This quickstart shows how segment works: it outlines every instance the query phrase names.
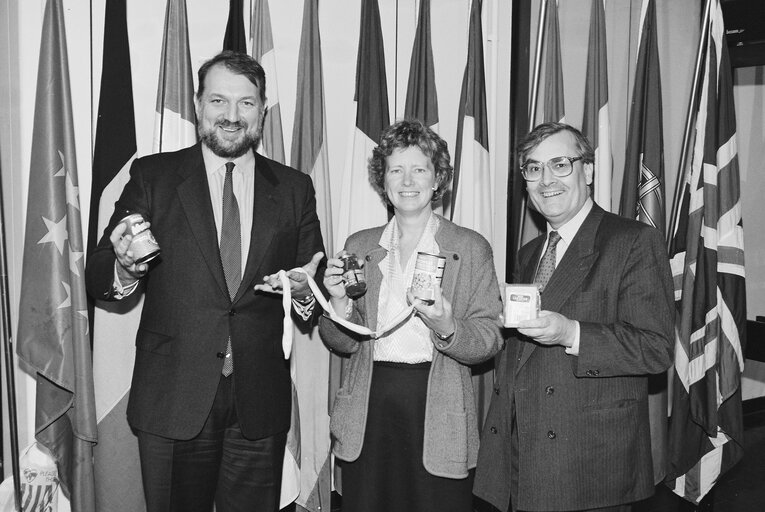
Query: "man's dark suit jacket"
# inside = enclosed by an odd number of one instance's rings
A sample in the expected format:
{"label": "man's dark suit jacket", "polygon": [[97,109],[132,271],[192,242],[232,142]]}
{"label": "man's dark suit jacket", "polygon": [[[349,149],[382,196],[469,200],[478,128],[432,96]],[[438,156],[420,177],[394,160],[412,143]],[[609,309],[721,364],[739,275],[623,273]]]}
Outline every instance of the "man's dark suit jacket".
{"label": "man's dark suit jacket", "polygon": [[[512,336],[500,358],[498,380],[481,441],[474,493],[505,511],[510,500],[511,462],[516,461],[518,484],[517,494],[512,494],[514,508],[524,510],[583,510],[637,501],[651,495],[654,490],[649,431],[647,375],[664,371],[672,364],[674,329],[673,285],[665,246],[660,232],[645,225],[608,213],[594,205],[542,293],[542,308],[559,313],[580,323],[580,348],[578,357],[566,354],[562,346],[544,347]],[[521,249],[514,279],[518,283],[532,283],[546,237],[542,235]],[[511,453],[511,416],[514,412],[517,422],[519,452]]]}
{"label": "man's dark suit jacket", "polygon": [[236,408],[244,437],[258,439],[287,430],[290,424],[291,390],[289,370],[281,346],[283,312],[280,295],[253,292],[253,285],[262,281],[264,275],[306,264],[323,247],[312,182],[307,175],[255,154],[254,208],[251,243],[241,285],[232,304],[228,293],[221,262],[216,228],[201,148],[200,144],[177,152],[152,155],[133,162],[130,179],[116,205],[115,212],[96,250],[89,258],[86,272],[88,292],[97,299],[111,300],[115,258],[109,235],[127,211],[143,213],[151,220],[151,229],[162,251],[144,278],[145,300],[136,341],[136,356],[127,415],[132,428],[173,439],[190,439],[200,432],[212,405],[221,376],[222,357],[229,335],[232,343]]}

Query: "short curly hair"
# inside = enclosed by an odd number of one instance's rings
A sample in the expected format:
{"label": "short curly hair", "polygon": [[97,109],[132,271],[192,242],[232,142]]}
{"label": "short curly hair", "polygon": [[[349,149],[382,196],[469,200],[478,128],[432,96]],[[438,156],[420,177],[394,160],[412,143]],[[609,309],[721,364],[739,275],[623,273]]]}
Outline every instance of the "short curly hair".
{"label": "short curly hair", "polygon": [[434,168],[437,188],[434,192],[431,202],[435,202],[441,198],[448,187],[453,175],[453,168],[450,164],[450,156],[447,143],[437,134],[417,119],[405,119],[394,123],[382,131],[378,146],[374,148],[372,156],[368,163],[369,182],[386,205],[390,205],[390,201],[385,191],[385,174],[387,166],[387,158],[397,149],[405,149],[411,147],[418,147],[424,154],[430,158]]}

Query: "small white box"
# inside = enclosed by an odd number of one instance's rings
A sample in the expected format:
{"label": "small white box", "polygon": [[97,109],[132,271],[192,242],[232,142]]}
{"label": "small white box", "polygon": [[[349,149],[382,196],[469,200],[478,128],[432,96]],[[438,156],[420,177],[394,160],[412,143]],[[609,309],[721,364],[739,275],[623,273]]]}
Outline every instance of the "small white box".
{"label": "small white box", "polygon": [[534,284],[523,285],[515,284],[505,284],[505,291],[504,316],[504,327],[517,327],[521,320],[533,319],[538,318],[541,305],[540,295],[538,286]]}

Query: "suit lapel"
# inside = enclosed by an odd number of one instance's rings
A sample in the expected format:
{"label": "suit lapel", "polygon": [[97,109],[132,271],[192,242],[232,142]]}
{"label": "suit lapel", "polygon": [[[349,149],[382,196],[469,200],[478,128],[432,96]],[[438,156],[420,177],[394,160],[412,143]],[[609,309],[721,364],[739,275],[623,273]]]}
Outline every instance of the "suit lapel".
{"label": "suit lapel", "polygon": [[[546,286],[541,296],[543,310],[554,311],[559,311],[576,290],[579,290],[590,269],[598,257],[598,251],[595,245],[595,239],[604,211],[595,204],[586,218]],[[534,274],[538,262],[541,256],[541,251],[545,238],[541,237],[540,245],[533,252],[533,256],[523,269],[524,282],[533,282]],[[528,359],[537,345],[532,342],[524,342],[522,350],[516,371],[522,367]]]}
{"label": "suit lapel", "polygon": [[278,189],[278,180],[267,160],[260,155],[255,153],[255,169],[253,219],[248,257],[240,287],[236,295],[235,300],[239,299],[256,281],[262,280],[263,275],[258,275],[258,271],[273,239],[281,212],[281,196]]}
{"label": "suit lapel", "polygon": [[195,238],[206,263],[221,291],[228,297],[228,293],[221,262],[216,228],[213,214],[209,188],[200,145],[196,145],[197,150],[189,160],[181,165],[178,170],[181,177],[181,182],[177,188],[179,199],[190,226],[190,230]]}

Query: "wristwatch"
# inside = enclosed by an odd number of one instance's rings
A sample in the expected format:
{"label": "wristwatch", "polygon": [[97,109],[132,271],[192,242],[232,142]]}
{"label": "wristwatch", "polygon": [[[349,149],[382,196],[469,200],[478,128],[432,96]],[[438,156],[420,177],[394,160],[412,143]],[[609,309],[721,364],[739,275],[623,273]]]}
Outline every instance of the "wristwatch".
{"label": "wristwatch", "polygon": [[307,295],[307,296],[299,298],[293,298],[297,303],[304,306],[309,304],[313,299],[314,301],[314,295],[312,294]]}

